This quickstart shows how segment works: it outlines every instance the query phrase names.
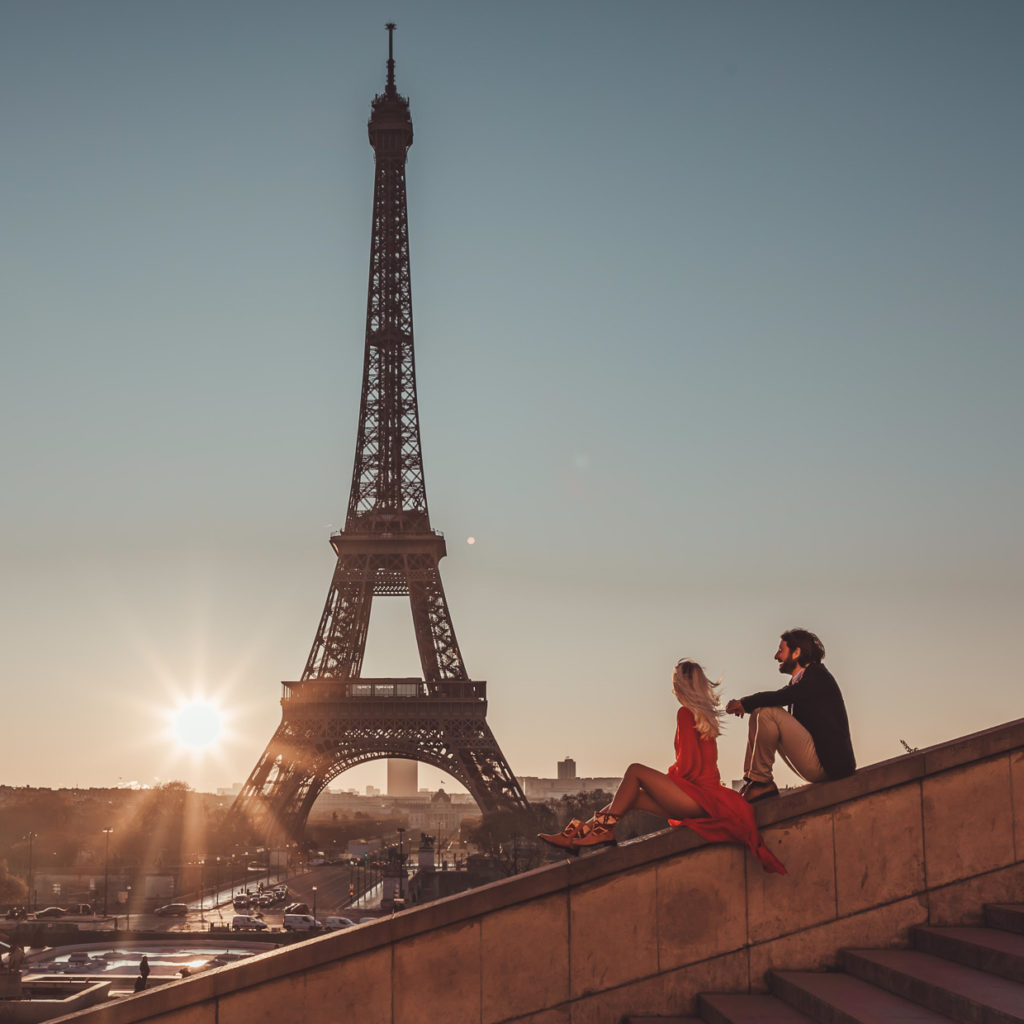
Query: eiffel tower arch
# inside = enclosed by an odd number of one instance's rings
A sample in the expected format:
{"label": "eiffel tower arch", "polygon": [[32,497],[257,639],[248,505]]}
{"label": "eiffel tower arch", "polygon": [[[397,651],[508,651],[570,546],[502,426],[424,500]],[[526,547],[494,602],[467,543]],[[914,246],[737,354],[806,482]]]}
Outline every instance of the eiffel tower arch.
{"label": "eiffel tower arch", "polygon": [[[300,838],[315,800],[332,779],[358,764],[382,758],[407,758],[437,767],[463,784],[483,811],[528,804],[486,721],[486,682],[469,680],[448,608],[438,565],[447,552],[443,535],[431,528],[424,481],[416,390],[405,174],[406,156],[413,139],[409,102],[396,91],[392,24],[388,24],[389,50],[385,91],[373,99],[367,133],[376,158],[361,405],[350,494],[344,529],[330,537],[337,563],[313,643],[300,680],[283,683],[282,720],[231,808],[258,834]],[[408,596],[423,678],[367,678],[360,675],[374,596]]]}

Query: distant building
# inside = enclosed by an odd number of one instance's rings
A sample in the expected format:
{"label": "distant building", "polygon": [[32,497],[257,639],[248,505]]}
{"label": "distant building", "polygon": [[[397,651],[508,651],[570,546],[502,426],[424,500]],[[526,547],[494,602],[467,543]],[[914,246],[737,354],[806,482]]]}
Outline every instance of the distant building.
{"label": "distant building", "polygon": [[560,799],[564,796],[599,790],[614,793],[622,777],[578,777],[576,763],[570,756],[557,762],[557,779],[519,776],[519,781],[527,798],[532,801],[546,801]]}
{"label": "distant building", "polygon": [[391,759],[387,760],[387,796],[402,798],[418,795],[418,762],[410,760]]}
{"label": "distant building", "polygon": [[414,804],[408,801],[402,801],[398,806],[408,815],[408,826],[411,831],[426,832],[443,840],[456,834],[465,818],[479,818],[480,811],[476,804],[468,794],[460,794],[454,798],[443,790],[437,790],[427,802],[422,799]]}

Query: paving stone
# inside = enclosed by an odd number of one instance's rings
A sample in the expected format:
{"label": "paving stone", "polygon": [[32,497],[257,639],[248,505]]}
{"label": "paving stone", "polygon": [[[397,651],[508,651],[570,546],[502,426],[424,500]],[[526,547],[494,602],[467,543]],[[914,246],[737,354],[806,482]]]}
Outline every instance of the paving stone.
{"label": "paving stone", "polygon": [[1006,979],[914,950],[845,950],[840,957],[845,969],[857,977],[920,1004],[963,1024],[1024,1024],[1024,986]]}

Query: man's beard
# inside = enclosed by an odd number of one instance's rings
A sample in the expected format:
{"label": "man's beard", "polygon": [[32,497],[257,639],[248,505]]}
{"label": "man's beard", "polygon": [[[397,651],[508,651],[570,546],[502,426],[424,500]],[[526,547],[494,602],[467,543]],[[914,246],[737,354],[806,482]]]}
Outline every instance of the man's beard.
{"label": "man's beard", "polygon": [[797,661],[794,657],[790,657],[779,663],[779,672],[782,674],[792,674],[797,666]]}

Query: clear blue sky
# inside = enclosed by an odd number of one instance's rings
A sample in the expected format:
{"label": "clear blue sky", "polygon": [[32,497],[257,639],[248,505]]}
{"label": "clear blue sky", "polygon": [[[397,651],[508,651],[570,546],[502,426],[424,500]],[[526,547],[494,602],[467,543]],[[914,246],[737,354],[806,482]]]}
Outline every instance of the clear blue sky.
{"label": "clear blue sky", "polygon": [[[783,684],[771,660],[780,630],[799,623],[820,632],[847,698],[861,764],[1024,715],[1019,663],[1024,601],[1022,427],[1024,6],[1017,2],[535,3],[139,2],[7,0],[0,8],[0,335],[3,339],[0,660],[5,707],[0,783],[79,786],[178,778],[205,789],[244,779],[279,721],[280,682],[302,672],[334,565],[327,537],[344,519],[358,413],[372,188],[368,103],[384,84],[387,20],[396,20],[397,86],[411,100],[415,137],[407,169],[421,425],[432,523],[449,538],[442,577],[469,672],[489,682],[489,723],[517,773],[546,776],[568,754],[584,775],[615,775],[632,760],[668,764],[675,717],[668,673],[679,656],[697,657],[733,697]],[[213,693],[233,715],[216,757],[188,758],[160,733],[162,712],[187,693]],[[418,672],[406,606],[378,602],[366,674]],[[744,728],[734,723],[720,745],[723,777],[738,776]],[[340,786],[382,779],[377,767],[343,775]]]}

